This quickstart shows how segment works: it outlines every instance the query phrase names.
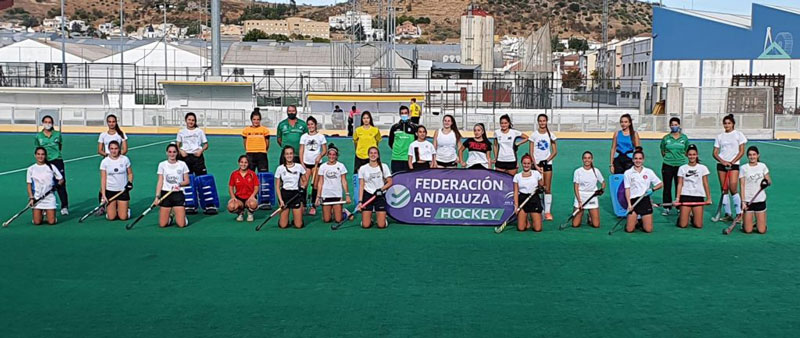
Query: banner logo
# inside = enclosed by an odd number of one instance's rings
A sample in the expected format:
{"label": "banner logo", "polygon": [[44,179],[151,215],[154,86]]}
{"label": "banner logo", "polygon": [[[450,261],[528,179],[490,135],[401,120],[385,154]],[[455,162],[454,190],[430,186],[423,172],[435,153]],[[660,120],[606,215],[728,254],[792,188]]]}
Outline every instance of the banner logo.
{"label": "banner logo", "polygon": [[393,185],[388,191],[388,197],[387,201],[392,208],[402,208],[406,206],[410,202],[411,198],[409,190],[405,186],[399,185]]}

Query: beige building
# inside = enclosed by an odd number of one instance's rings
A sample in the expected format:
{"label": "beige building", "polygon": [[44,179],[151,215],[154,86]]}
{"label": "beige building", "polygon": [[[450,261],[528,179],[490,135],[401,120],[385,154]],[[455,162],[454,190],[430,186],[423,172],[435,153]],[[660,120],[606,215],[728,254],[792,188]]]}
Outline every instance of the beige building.
{"label": "beige building", "polygon": [[319,22],[304,18],[292,17],[285,20],[245,20],[244,27],[245,34],[254,29],[258,29],[268,34],[280,34],[288,36],[293,34],[298,35],[330,39],[330,30],[328,22]]}
{"label": "beige building", "polygon": [[469,5],[468,9],[461,17],[461,63],[465,65],[480,65],[483,72],[492,72],[494,63],[494,21],[492,16],[482,9]]}

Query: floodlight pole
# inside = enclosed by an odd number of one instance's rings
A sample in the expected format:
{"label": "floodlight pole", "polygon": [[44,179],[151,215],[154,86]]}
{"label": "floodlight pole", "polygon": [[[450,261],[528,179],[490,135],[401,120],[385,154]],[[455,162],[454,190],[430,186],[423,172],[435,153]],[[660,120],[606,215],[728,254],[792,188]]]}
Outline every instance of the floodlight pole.
{"label": "floodlight pole", "polygon": [[119,26],[120,32],[120,83],[119,100],[120,114],[120,118],[122,118],[123,103],[124,81],[124,18],[124,0],[120,0],[120,22]]}
{"label": "floodlight pole", "polygon": [[221,20],[220,21],[221,0],[211,0],[211,18],[212,40],[212,76],[218,77],[221,76],[221,34],[220,30]]}
{"label": "floodlight pole", "polygon": [[66,75],[67,71],[66,63],[65,46],[65,41],[66,37],[65,30],[65,0],[61,0],[60,4],[61,10],[61,36],[62,40],[61,43],[62,65],[62,70],[61,68],[62,76],[62,87],[67,87],[67,79]]}

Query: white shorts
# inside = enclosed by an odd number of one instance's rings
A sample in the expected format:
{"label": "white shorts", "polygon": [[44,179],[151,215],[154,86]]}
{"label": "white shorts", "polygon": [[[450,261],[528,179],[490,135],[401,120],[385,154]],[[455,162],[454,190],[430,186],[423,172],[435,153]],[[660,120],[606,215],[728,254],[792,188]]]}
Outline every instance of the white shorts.
{"label": "white shorts", "polygon": [[56,200],[55,193],[51,193],[45,198],[38,202],[33,208],[33,209],[44,210],[49,210],[56,209]]}
{"label": "white shorts", "polygon": [[[598,197],[594,197],[589,203],[584,206],[584,209],[595,209],[599,208],[599,206]],[[585,192],[581,191],[579,192],[580,194],[582,203],[586,203],[586,201],[595,193],[593,192]],[[579,208],[580,206],[577,199],[578,198],[574,199],[574,208]]]}

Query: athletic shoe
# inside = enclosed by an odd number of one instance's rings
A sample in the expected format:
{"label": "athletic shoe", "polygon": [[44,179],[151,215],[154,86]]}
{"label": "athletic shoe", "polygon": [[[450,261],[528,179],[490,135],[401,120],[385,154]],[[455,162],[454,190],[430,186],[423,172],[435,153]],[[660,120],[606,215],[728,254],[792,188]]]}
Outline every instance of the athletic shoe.
{"label": "athletic shoe", "polygon": [[246,217],[247,222],[252,222],[254,221],[254,217],[253,213],[248,213],[247,218]]}
{"label": "athletic shoe", "polygon": [[173,225],[174,221],[174,216],[172,215],[170,215],[167,225],[168,227]]}
{"label": "athletic shoe", "polygon": [[550,221],[554,220],[553,219],[553,217],[551,213],[546,213],[545,216],[545,220]]}
{"label": "athletic shoe", "polygon": [[238,222],[242,222],[244,220],[243,215],[243,213],[239,213],[237,217],[236,216],[236,221]]}
{"label": "athletic shoe", "polygon": [[62,216],[66,216],[69,215],[69,211],[68,208],[65,207],[61,209],[60,212]]}
{"label": "athletic shoe", "polygon": [[735,219],[730,215],[727,214],[721,218],[720,221],[727,222],[731,222]]}
{"label": "athletic shoe", "polygon": [[662,215],[665,216],[669,216],[670,214],[671,209],[667,208],[664,208],[662,212]]}
{"label": "athletic shoe", "polygon": [[316,214],[316,207],[309,207],[308,212],[309,215],[311,216],[315,216]]}

